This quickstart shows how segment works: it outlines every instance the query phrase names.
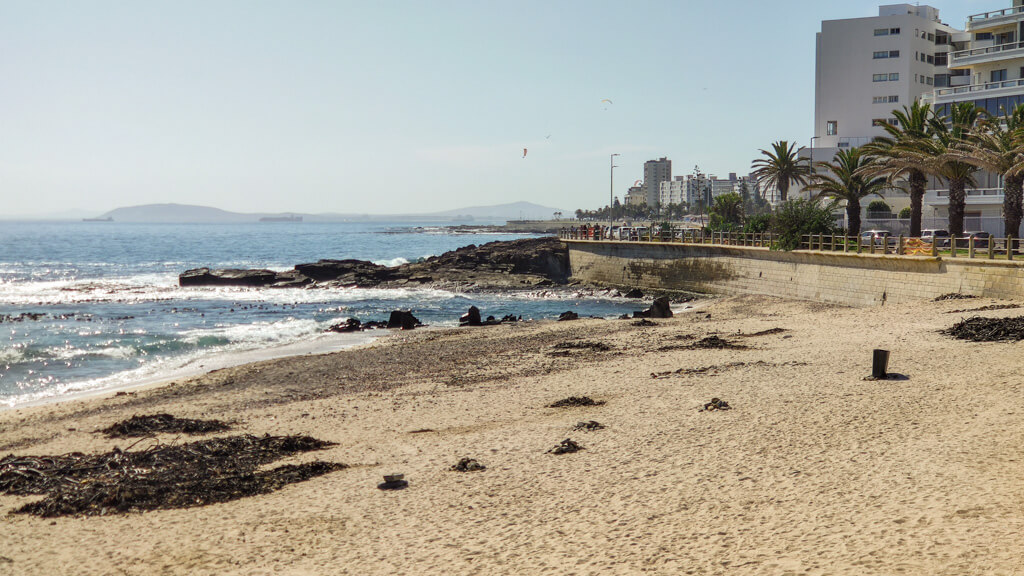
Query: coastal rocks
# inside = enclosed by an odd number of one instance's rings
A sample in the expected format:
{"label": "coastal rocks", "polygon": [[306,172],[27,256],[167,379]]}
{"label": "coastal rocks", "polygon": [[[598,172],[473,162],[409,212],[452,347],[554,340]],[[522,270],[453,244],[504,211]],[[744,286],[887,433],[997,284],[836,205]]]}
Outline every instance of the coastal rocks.
{"label": "coastal rocks", "polygon": [[273,285],[277,280],[277,273],[271,270],[221,269],[199,268],[186,271],[179,276],[179,286],[230,286],[263,287]]}
{"label": "coastal rocks", "polygon": [[39,313],[27,312],[25,313],[21,313],[17,315],[0,315],[0,323],[5,323],[21,322],[26,320],[31,321],[37,321],[46,315],[43,313]]}
{"label": "coastal rocks", "polygon": [[557,321],[562,321],[575,320],[579,318],[578,314],[572,311],[566,311],[559,315]]}
{"label": "coastal rocks", "polygon": [[344,322],[330,326],[326,331],[330,332],[343,333],[356,332],[362,330],[363,328],[359,319],[355,318],[349,318]]}
{"label": "coastal rocks", "polygon": [[459,325],[478,326],[483,325],[479,309],[475,306],[471,306],[466,314],[462,315],[459,320]]}
{"label": "coastal rocks", "polygon": [[637,288],[633,288],[624,294],[623,297],[633,299],[640,299],[644,297],[643,292]]}
{"label": "coastal rocks", "polygon": [[391,314],[387,324],[387,328],[399,328],[403,330],[410,330],[423,325],[410,311],[395,310],[391,312]]}
{"label": "coastal rocks", "polygon": [[634,318],[670,318],[674,316],[670,306],[670,302],[668,297],[660,297],[653,300],[651,307],[645,310],[637,312],[634,312]]}
{"label": "coastal rocks", "polygon": [[318,282],[331,281],[340,284],[348,284],[360,286],[375,286],[385,281],[398,278],[395,269],[365,261],[350,259],[342,260],[322,259],[314,263],[299,264],[295,266],[295,271]]}

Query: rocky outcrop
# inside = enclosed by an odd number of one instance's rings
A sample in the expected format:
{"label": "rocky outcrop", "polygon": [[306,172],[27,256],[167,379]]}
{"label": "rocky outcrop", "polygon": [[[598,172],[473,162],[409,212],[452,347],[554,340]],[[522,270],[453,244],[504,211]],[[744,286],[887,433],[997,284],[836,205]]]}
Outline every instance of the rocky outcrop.
{"label": "rocky outcrop", "polygon": [[293,270],[278,273],[270,270],[209,269],[203,268],[186,271],[179,276],[180,286],[226,285],[255,287],[346,286],[369,287],[393,287],[417,284],[472,286],[483,288],[526,288],[567,283],[570,272],[567,248],[556,238],[550,237],[488,243],[480,246],[472,245],[418,262],[388,267],[361,260],[324,260],[296,265]]}
{"label": "rocky outcrop", "polygon": [[673,315],[670,305],[670,301],[668,297],[660,297],[653,300],[651,307],[643,311],[638,312],[634,312],[634,318],[671,318]]}

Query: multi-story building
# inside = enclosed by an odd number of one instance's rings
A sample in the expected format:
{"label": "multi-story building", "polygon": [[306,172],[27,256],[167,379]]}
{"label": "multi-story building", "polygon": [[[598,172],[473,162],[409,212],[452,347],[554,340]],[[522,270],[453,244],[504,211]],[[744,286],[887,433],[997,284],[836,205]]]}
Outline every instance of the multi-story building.
{"label": "multi-story building", "polygon": [[947,86],[957,83],[947,65],[950,45],[957,30],[941,22],[937,8],[907,4],[879,6],[879,16],[873,17],[823,21],[816,37],[816,75],[815,114],[812,146],[815,161],[829,160],[836,149],[859,146],[884,133],[882,125],[896,123],[891,111],[909,105],[922,95],[934,90],[936,86]]}
{"label": "multi-story building", "polygon": [[672,175],[671,161],[664,157],[657,160],[650,160],[644,163],[644,176],[642,185],[645,195],[647,204],[653,207],[658,206],[660,198],[660,188],[661,182],[671,181]]}
{"label": "multi-story building", "polygon": [[642,186],[633,186],[628,189],[624,204],[627,205],[636,206],[646,204],[646,196]]}
{"label": "multi-story building", "polygon": [[[1024,103],[1024,0],[1012,0],[1012,7],[968,16],[964,32],[953,34],[948,64],[953,79],[949,84],[937,85],[933,91],[922,96],[922,101],[931,104],[938,114],[948,114],[953,103],[969,101],[995,115],[1000,115]],[[967,190],[965,205],[965,218],[1000,217],[1003,199],[1001,178],[996,174],[984,173],[977,177],[977,186]],[[948,191],[936,185],[925,196],[925,215],[948,216]]]}
{"label": "multi-story building", "polygon": [[682,204],[686,201],[686,184],[684,176],[676,176],[673,180],[660,182],[659,197],[659,205],[666,206],[673,204]]}

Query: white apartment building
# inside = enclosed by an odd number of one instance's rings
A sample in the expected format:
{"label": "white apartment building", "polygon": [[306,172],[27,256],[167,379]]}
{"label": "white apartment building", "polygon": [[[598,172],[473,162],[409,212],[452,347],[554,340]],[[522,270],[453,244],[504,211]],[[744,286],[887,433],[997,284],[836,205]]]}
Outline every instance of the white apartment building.
{"label": "white apartment building", "polygon": [[628,189],[624,203],[625,205],[636,206],[646,204],[646,194],[641,186],[633,186]]}
{"label": "white apartment building", "polygon": [[890,111],[909,105],[922,95],[953,82],[947,63],[951,40],[957,30],[941,22],[937,8],[907,4],[879,6],[879,15],[875,17],[823,21],[816,37],[816,87],[814,128],[811,148],[815,148],[814,161],[830,160],[836,149],[862,145],[885,133],[880,125],[896,122]]}
{"label": "white apartment building", "polygon": [[[953,42],[948,64],[952,75],[952,81],[922,96],[922,101],[931,103],[939,114],[948,114],[952,103],[969,101],[995,115],[1000,115],[1024,103],[1024,0],[1012,0],[1012,6],[969,16],[964,31],[953,35]],[[967,190],[965,217],[1000,217],[1003,199],[1001,178],[993,174],[979,174],[977,187]],[[925,215],[944,216],[948,215],[948,191],[940,188],[929,190],[925,197]]]}
{"label": "white apartment building", "polygon": [[649,206],[654,207],[659,206],[661,183],[671,181],[672,175],[671,161],[665,157],[645,162],[644,167],[644,176],[642,186],[645,193],[646,202]]}
{"label": "white apartment building", "polygon": [[686,184],[684,176],[676,176],[672,181],[661,181],[659,191],[659,201],[660,205],[665,206],[672,204],[681,204],[686,202]]}

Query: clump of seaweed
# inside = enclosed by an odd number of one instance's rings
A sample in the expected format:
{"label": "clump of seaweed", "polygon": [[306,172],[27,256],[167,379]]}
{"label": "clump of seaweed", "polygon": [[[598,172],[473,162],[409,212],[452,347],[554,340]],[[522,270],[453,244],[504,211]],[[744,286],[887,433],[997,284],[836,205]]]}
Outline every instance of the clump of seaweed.
{"label": "clump of seaweed", "polygon": [[226,431],[232,427],[228,424],[217,420],[203,420],[178,418],[169,414],[157,414],[140,416],[136,415],[127,420],[116,423],[107,428],[99,431],[110,437],[144,437],[159,433],[170,433],[201,434]]}
{"label": "clump of seaweed", "polygon": [[582,421],[577,423],[573,428],[574,431],[594,431],[604,429],[605,425],[593,420],[584,422]]}
{"label": "clump of seaweed", "polygon": [[275,491],[286,485],[345,468],[344,464],[317,461],[298,465],[286,465],[266,471],[257,471],[260,466],[297,453],[322,449],[334,444],[306,436],[264,436],[241,435],[174,445],[157,445],[141,450],[114,450],[99,454],[72,453],[58,456],[8,456],[0,460],[0,493],[15,495],[46,495],[44,499],[18,508],[14,512],[49,517],[78,514],[93,515],[202,506]]}
{"label": "clump of seaweed", "polygon": [[484,471],[487,467],[472,458],[461,458],[458,463],[450,467],[450,470],[460,472]]}
{"label": "clump of seaweed", "polygon": [[548,407],[555,408],[568,408],[575,407],[598,406],[604,405],[606,401],[596,401],[586,396],[577,397],[575,396],[571,396],[548,405]]}
{"label": "clump of seaweed", "polygon": [[585,448],[572,440],[567,438],[551,449],[546,452],[557,455],[577,452]]}
{"label": "clump of seaweed", "polygon": [[1024,316],[1009,318],[994,318],[974,317],[963,320],[940,333],[959,339],[977,342],[1004,341],[1018,341],[1024,339]]}
{"label": "clump of seaweed", "polygon": [[938,296],[932,300],[937,302],[940,301],[962,299],[968,299],[975,298],[975,296],[966,294],[958,293],[949,293]]}

